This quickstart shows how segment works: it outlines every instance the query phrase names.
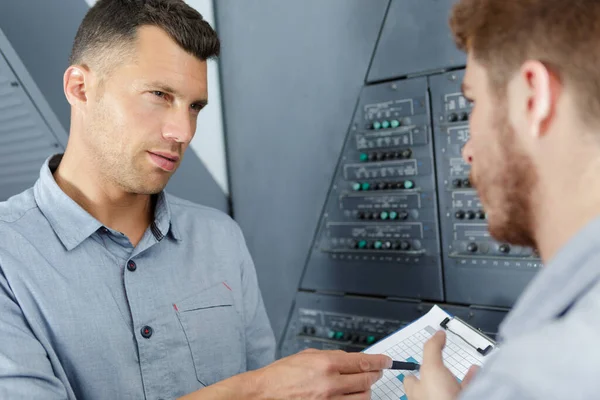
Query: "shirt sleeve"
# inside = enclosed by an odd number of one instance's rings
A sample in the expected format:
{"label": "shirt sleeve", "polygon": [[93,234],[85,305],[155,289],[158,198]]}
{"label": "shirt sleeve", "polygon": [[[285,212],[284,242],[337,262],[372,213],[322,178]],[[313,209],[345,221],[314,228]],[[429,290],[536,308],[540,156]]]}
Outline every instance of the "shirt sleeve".
{"label": "shirt sleeve", "polygon": [[494,378],[492,377],[487,377],[482,379],[476,380],[462,393],[458,400],[479,400],[483,399],[490,400],[512,400],[516,399],[523,400],[533,400],[533,398],[528,395],[519,387],[515,383],[504,380],[499,377]]}
{"label": "shirt sleeve", "polygon": [[61,399],[67,399],[67,392],[65,387],[55,375],[47,354],[41,343],[37,340],[14,296],[4,275],[0,269],[0,399],[27,399],[31,400],[42,399],[46,400]]}
{"label": "shirt sleeve", "polygon": [[252,370],[263,367],[273,362],[275,358],[275,337],[266,312],[257,279],[255,267],[250,254],[248,250],[241,230],[236,223],[236,228],[239,239],[242,262],[241,268],[243,291],[246,341],[247,369]]}

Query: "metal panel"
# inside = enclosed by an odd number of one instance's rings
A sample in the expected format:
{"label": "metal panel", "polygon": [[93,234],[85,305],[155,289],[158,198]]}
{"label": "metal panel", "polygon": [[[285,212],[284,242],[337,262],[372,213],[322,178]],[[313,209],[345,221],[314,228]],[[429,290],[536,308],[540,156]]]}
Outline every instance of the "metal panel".
{"label": "metal panel", "polygon": [[392,0],[368,76],[368,81],[372,82],[391,79],[414,74],[466,65],[466,59],[464,54],[456,49],[452,39],[448,23],[449,12],[456,0]]}
{"label": "metal panel", "polygon": [[[411,302],[369,298],[335,296],[303,292],[299,292],[289,323],[280,346],[279,356],[287,356],[308,348],[329,349],[340,349],[353,352],[359,351],[419,318],[430,310],[433,304],[429,303]],[[506,315],[506,311],[477,307],[462,307],[444,305],[444,310],[462,319],[492,337],[496,336],[500,324]]]}
{"label": "metal panel", "polygon": [[487,229],[486,216],[476,192],[471,186],[469,180],[470,166],[464,162],[461,155],[463,146],[469,138],[469,118],[472,106],[462,95],[460,87],[464,76],[464,70],[429,77],[431,94],[436,150],[436,161],[438,173],[438,190],[440,207],[444,272],[447,301],[466,304],[491,305],[501,307],[511,307],[526,286],[535,275],[541,266],[541,261],[531,249],[514,246],[497,242],[491,238]]}
{"label": "metal panel", "polygon": [[77,29],[89,7],[84,0],[0,0],[0,27],[3,31],[60,121],[64,129],[68,131],[70,123],[70,106],[64,97],[62,79],[64,72],[68,65],[68,59]]}
{"label": "metal panel", "polygon": [[222,40],[221,75],[225,108],[225,121],[234,215],[244,231],[256,265],[268,313],[277,337],[282,332],[299,280],[356,101],[358,97],[388,4],[388,0],[308,0],[297,2],[270,0],[253,0],[233,4],[216,2],[217,28]]}
{"label": "metal panel", "polygon": [[[0,200],[4,200],[30,187],[38,179],[40,167],[49,155],[63,151],[66,141],[66,133],[56,121],[55,117],[26,72],[4,36],[0,30]],[[20,72],[18,77],[14,72]]]}
{"label": "metal panel", "polygon": [[441,264],[431,122],[426,78],[415,78],[368,86],[363,89],[331,188],[320,224],[316,242],[309,259],[301,286],[304,289],[405,298],[443,300]]}

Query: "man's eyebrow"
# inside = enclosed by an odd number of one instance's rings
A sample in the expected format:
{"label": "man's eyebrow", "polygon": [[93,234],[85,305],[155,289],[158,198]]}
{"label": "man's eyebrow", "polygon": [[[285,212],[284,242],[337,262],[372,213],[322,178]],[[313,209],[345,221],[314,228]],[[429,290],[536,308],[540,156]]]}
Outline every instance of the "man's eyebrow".
{"label": "man's eyebrow", "polygon": [[[181,94],[177,90],[170,86],[161,82],[156,81],[150,83],[145,86],[151,90],[156,90],[174,95],[176,97],[181,97]],[[194,101],[193,100],[193,104],[198,104],[204,107],[208,104],[208,100],[206,98],[202,98]]]}

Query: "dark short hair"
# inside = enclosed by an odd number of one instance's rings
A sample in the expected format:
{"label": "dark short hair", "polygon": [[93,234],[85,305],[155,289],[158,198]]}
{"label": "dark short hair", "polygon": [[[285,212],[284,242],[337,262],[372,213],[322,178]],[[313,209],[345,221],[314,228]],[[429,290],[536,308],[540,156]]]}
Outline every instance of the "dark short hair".
{"label": "dark short hair", "polygon": [[483,63],[491,79],[491,89],[497,93],[504,94],[509,80],[527,60],[535,60],[543,62],[546,66],[559,75],[560,79],[574,88],[577,93],[576,101],[581,117],[592,126],[600,123],[600,70],[598,65],[600,61],[600,0],[459,0],[453,8],[450,24],[457,46],[461,49],[472,53],[475,59]]}
{"label": "dark short hair", "polygon": [[202,61],[218,56],[220,51],[220,42],[216,33],[200,13],[188,5],[182,0],[98,0],[85,16],[77,32],[69,61],[71,65],[78,64],[86,64],[95,59],[101,62],[116,54],[124,55],[137,38],[137,29],[143,26],[154,26],[162,29],[183,49]]}

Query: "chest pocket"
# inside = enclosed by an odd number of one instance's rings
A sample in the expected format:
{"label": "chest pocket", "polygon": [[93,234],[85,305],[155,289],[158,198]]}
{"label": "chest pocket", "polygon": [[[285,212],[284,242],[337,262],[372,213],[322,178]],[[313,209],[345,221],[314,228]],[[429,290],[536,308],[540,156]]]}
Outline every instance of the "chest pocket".
{"label": "chest pocket", "polygon": [[203,385],[207,386],[237,374],[245,370],[245,346],[243,341],[241,317],[234,307],[234,301],[231,291],[222,283],[218,283],[176,304],[177,315],[189,345],[197,378]]}

